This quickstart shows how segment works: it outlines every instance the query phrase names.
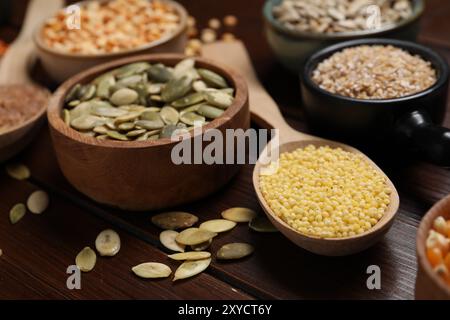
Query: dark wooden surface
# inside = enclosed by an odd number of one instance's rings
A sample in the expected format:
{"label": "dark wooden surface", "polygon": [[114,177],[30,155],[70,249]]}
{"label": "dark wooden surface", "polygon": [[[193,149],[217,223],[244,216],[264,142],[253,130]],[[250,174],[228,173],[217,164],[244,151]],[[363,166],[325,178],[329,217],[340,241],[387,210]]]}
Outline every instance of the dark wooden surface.
{"label": "dark wooden surface", "polygon": [[[165,256],[165,250],[158,243],[158,231],[150,222],[151,213],[131,213],[103,207],[94,203],[73,189],[63,177],[57,165],[46,126],[36,138],[35,142],[16,159],[31,167],[32,177],[28,182],[13,181],[2,172],[0,176],[0,248],[4,249],[0,261],[0,298],[7,299],[25,298],[92,299],[149,298],[174,299],[247,299],[258,298],[293,299],[413,299],[416,269],[415,246],[416,229],[421,217],[434,202],[450,192],[450,173],[447,169],[417,162],[411,164],[385,168],[398,188],[401,196],[400,212],[394,226],[382,242],[363,253],[346,258],[328,258],[312,255],[296,247],[279,234],[259,234],[249,231],[245,225],[240,225],[232,232],[219,236],[213,246],[213,252],[222,244],[231,241],[245,241],[255,245],[256,253],[243,261],[228,263],[213,262],[205,274],[173,285],[170,280],[144,281],[133,276],[130,271],[131,266],[144,261],[160,261],[175,267]],[[239,17],[239,25],[233,31],[247,45],[258,74],[270,93],[278,103],[291,125],[298,129],[308,131],[303,123],[297,79],[280,68],[273,58],[262,33],[261,7],[263,1],[247,1],[243,11],[241,1],[181,0],[198,20],[202,28],[209,18],[233,14]],[[99,260],[94,272],[82,275],[82,290],[69,291],[66,287],[66,269],[73,261],[76,254],[86,245],[93,245],[96,234],[107,227],[116,229],[122,237],[123,248],[117,257]],[[222,190],[202,201],[178,208],[195,213],[203,220],[219,217],[221,210],[234,206],[246,206],[260,211],[251,183],[252,166],[245,166],[237,177]],[[446,0],[429,0],[419,41],[436,49],[450,61],[450,2]],[[25,200],[28,194],[39,187],[51,193],[50,210],[41,216],[28,215],[14,227],[9,224],[8,211],[13,204]],[[21,14],[27,1],[15,1],[15,13],[8,27],[0,27],[0,38],[12,40],[20,26]],[[380,266],[382,274],[382,290],[369,291],[366,286],[366,267],[374,264]],[[38,68],[35,74],[41,82],[55,87]],[[445,125],[450,126],[450,114]]]}

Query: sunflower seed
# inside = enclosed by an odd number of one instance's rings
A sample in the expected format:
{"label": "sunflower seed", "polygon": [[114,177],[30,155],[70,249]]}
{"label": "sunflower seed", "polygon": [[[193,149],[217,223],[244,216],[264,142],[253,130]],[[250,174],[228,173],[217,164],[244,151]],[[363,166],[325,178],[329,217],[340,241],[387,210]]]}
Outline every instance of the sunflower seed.
{"label": "sunflower seed", "polygon": [[34,192],[28,197],[27,204],[28,210],[34,214],[40,214],[44,212],[48,207],[49,203],[49,199],[48,195],[45,191],[39,190]]}
{"label": "sunflower seed", "polygon": [[179,233],[177,231],[171,230],[166,230],[161,232],[159,237],[160,241],[164,246],[170,250],[178,252],[184,252],[185,250],[185,245],[180,244],[175,241],[177,240],[175,240]]}
{"label": "sunflower seed", "polygon": [[236,222],[230,221],[231,220],[219,219],[213,219],[215,220],[210,220],[202,223],[199,228],[205,230],[215,233],[225,232],[230,230],[234,228],[236,226]]}
{"label": "sunflower seed", "polygon": [[224,211],[221,214],[224,219],[236,222],[249,222],[257,216],[256,212],[251,209],[245,208],[237,207],[235,208],[231,208]]}
{"label": "sunflower seed", "polygon": [[197,223],[198,219],[195,215],[189,213],[183,212],[179,212],[173,211],[175,212],[169,212],[163,213],[153,216],[151,220],[153,224],[157,226],[162,229],[169,230],[173,230],[190,227],[196,223]]}
{"label": "sunflower seed", "polygon": [[200,260],[205,259],[211,257],[211,252],[199,251],[197,252],[188,252],[178,253],[170,255],[168,255],[168,257],[174,260]]}
{"label": "sunflower seed", "polygon": [[254,252],[254,248],[252,245],[245,243],[230,243],[221,247],[216,254],[217,259],[226,260],[239,259],[250,255]]}
{"label": "sunflower seed", "polygon": [[9,216],[10,221],[12,224],[16,224],[18,222],[23,218],[26,213],[26,207],[24,204],[20,203],[15,205],[14,205],[10,211]]}
{"label": "sunflower seed", "polygon": [[207,241],[217,236],[217,233],[197,228],[189,228],[185,230],[184,230],[176,237],[176,241],[179,243],[186,245],[196,245]]}
{"label": "sunflower seed", "polygon": [[197,69],[198,73],[204,82],[205,82],[209,85],[216,88],[224,88],[228,87],[226,80],[223,77],[216,73],[212,71],[205,69]]}
{"label": "sunflower seed", "polygon": [[169,103],[181,98],[185,95],[191,90],[192,84],[192,78],[185,75],[178,79],[174,79],[168,82],[161,92],[161,99],[164,101]]}
{"label": "sunflower seed", "polygon": [[179,115],[178,111],[174,108],[169,106],[166,106],[162,108],[160,112],[160,116],[164,122],[165,123],[168,125],[175,125],[178,123],[179,119]]}
{"label": "sunflower seed", "polygon": [[142,278],[149,279],[160,278],[164,278],[168,277],[172,273],[171,269],[167,265],[160,263],[153,262],[149,262],[147,263],[143,263],[133,267],[132,269],[133,273]]}
{"label": "sunflower seed", "polygon": [[180,265],[178,269],[176,270],[173,281],[176,281],[181,279],[185,279],[196,275],[202,272],[206,269],[207,269],[211,262],[211,258],[207,258],[207,259],[192,261],[187,261]]}
{"label": "sunflower seed", "polygon": [[257,216],[249,222],[249,228],[257,232],[269,233],[278,232],[278,231],[269,220],[267,217],[261,216]]}
{"label": "sunflower seed", "polygon": [[225,109],[232,105],[234,98],[228,94],[224,92],[217,90],[213,90],[209,91],[209,90],[203,93],[207,102],[212,105],[220,108]]}
{"label": "sunflower seed", "polygon": [[191,94],[175,101],[171,104],[173,107],[178,108],[182,108],[197,104],[203,101],[204,101],[205,97],[204,97],[203,93],[197,92],[192,94]]}
{"label": "sunflower seed", "polygon": [[181,115],[180,116],[180,120],[184,123],[191,126],[200,126],[204,124],[206,120],[205,117],[204,117],[193,112],[188,112]]}
{"label": "sunflower seed", "polygon": [[198,107],[197,113],[207,118],[211,119],[215,119],[221,116],[224,112],[224,110],[214,107],[207,105],[202,105]]}
{"label": "sunflower seed", "polygon": [[30,176],[30,171],[27,166],[24,165],[19,163],[15,163],[17,164],[10,164],[6,166],[6,171],[9,176],[17,180],[25,180],[29,178]]}
{"label": "sunflower seed", "polygon": [[107,136],[115,140],[125,141],[129,140],[127,136],[120,133],[116,131],[110,130],[107,131]]}
{"label": "sunflower seed", "polygon": [[95,241],[95,245],[97,250],[101,256],[115,256],[119,252],[121,245],[120,237],[114,230],[108,229],[101,232],[97,237]]}
{"label": "sunflower seed", "polygon": [[95,267],[96,261],[96,255],[94,251],[89,247],[85,247],[76,257],[75,261],[78,268],[83,272],[90,272]]}
{"label": "sunflower seed", "polygon": [[123,88],[118,90],[111,96],[110,100],[113,104],[118,106],[127,105],[134,103],[138,98],[139,97],[138,93],[134,90],[127,88]]}
{"label": "sunflower seed", "polygon": [[190,246],[192,250],[197,251],[203,251],[210,247],[211,243],[212,243],[212,239],[211,239],[207,241],[199,244]]}

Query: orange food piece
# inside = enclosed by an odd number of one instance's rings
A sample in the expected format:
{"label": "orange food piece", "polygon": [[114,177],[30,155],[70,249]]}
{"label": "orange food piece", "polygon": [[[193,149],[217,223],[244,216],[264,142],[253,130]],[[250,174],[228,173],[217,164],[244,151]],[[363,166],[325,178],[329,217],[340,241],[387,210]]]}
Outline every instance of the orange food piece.
{"label": "orange food piece", "polygon": [[447,220],[447,238],[450,238],[450,220]]}
{"label": "orange food piece", "polygon": [[450,253],[449,253],[445,256],[444,263],[444,264],[449,271],[450,269]]}
{"label": "orange food piece", "polygon": [[430,263],[433,268],[441,264],[443,264],[444,261],[442,252],[439,248],[433,247],[435,248],[431,248],[427,249],[427,257]]}

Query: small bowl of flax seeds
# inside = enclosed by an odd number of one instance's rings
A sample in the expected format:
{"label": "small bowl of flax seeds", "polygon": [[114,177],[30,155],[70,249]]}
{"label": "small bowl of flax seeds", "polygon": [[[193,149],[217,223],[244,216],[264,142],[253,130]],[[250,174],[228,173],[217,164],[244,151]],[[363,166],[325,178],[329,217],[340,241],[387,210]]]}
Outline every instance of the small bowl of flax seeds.
{"label": "small bowl of flax seeds", "polygon": [[434,162],[450,164],[450,130],[439,126],[442,122],[446,109],[449,78],[449,67],[446,61],[431,49],[412,42],[389,39],[363,39],[344,42],[328,47],[316,53],[306,62],[301,85],[303,105],[308,122],[311,128],[323,135],[345,140],[349,142],[364,142],[367,146],[372,142],[378,143],[383,148],[394,145],[408,148],[417,152]]}

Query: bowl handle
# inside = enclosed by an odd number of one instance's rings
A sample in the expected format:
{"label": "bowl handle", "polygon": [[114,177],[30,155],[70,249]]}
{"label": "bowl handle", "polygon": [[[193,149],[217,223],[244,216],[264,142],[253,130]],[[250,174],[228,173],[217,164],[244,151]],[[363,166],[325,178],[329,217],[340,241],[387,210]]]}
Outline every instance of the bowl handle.
{"label": "bowl handle", "polygon": [[429,114],[424,109],[418,109],[400,117],[396,125],[396,136],[397,142],[410,148],[425,160],[429,162],[444,166],[450,166],[450,129],[434,124]]}

